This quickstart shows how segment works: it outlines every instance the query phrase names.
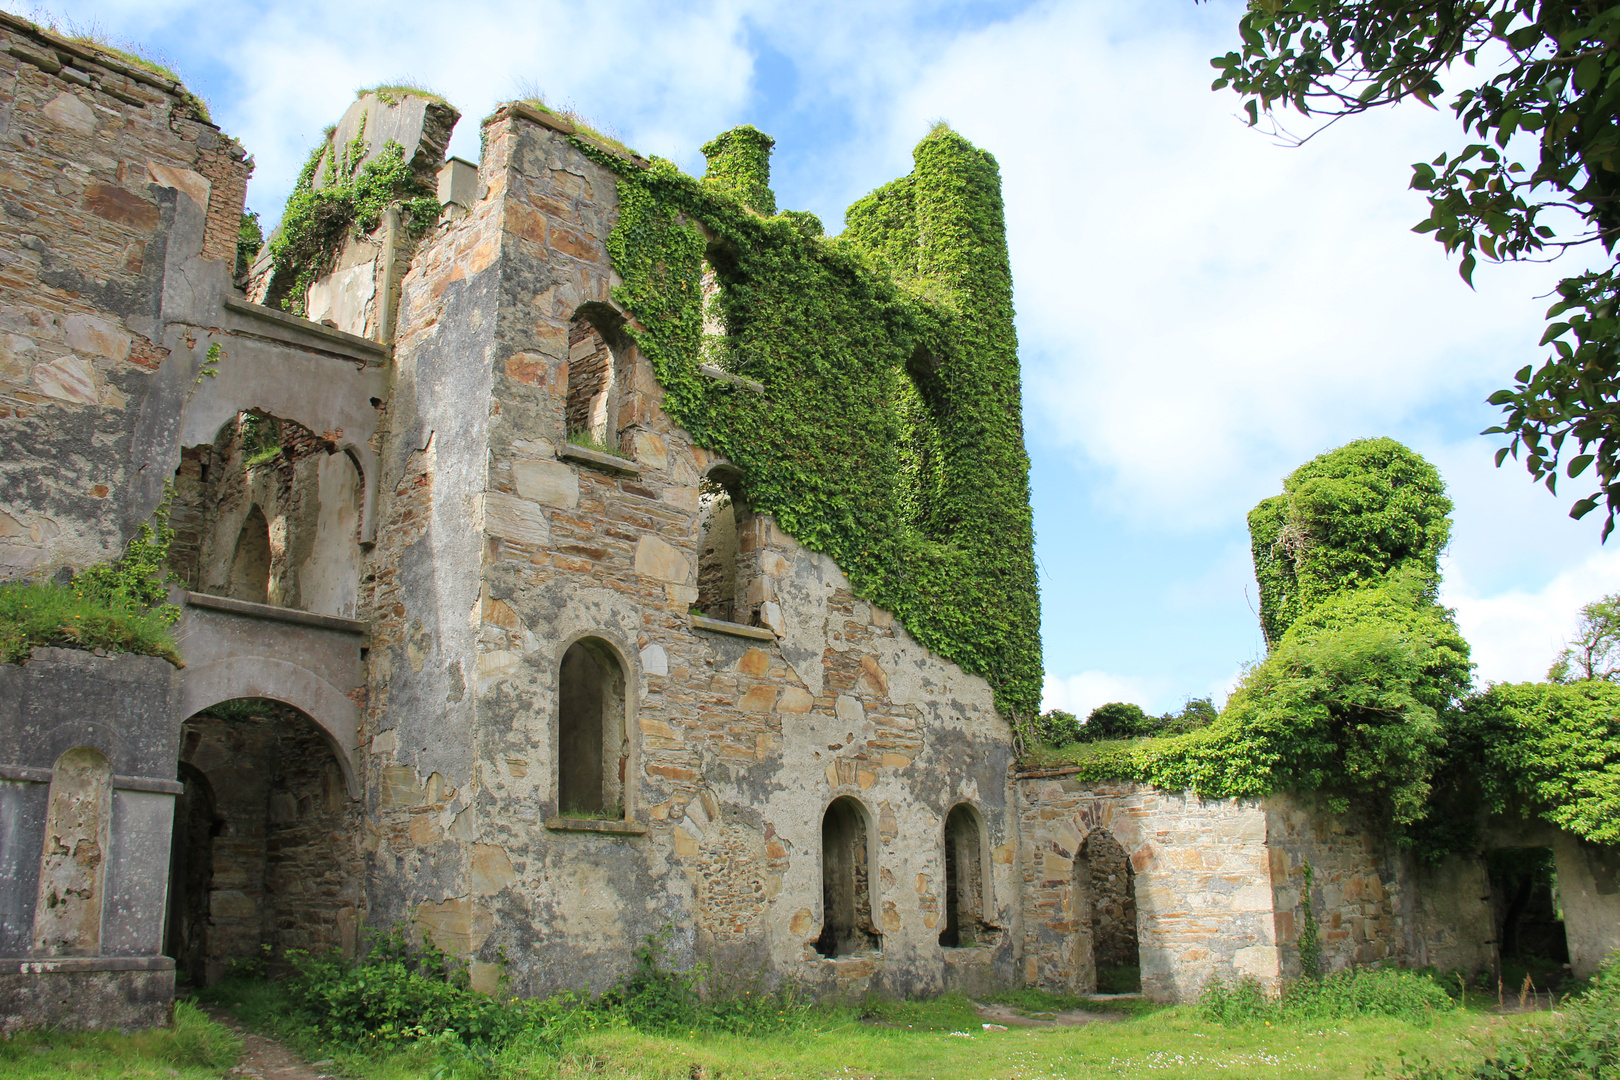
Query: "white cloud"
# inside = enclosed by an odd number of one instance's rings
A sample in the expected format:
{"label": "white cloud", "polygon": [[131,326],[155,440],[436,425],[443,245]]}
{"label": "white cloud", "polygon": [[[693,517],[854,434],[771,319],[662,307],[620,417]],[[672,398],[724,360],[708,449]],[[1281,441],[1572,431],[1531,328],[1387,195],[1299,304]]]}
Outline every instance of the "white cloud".
{"label": "white cloud", "polygon": [[1441,599],[1456,610],[1458,625],[1471,646],[1478,684],[1495,681],[1533,681],[1545,678],[1548,668],[1576,628],[1580,608],[1604,595],[1620,592],[1620,549],[1607,549],[1594,553],[1578,565],[1565,570],[1537,590],[1510,589],[1486,596],[1473,593],[1466,580],[1449,580]]}
{"label": "white cloud", "polygon": [[1148,707],[1147,703],[1156,699],[1162,688],[1156,685],[1157,680],[1112,675],[1101,671],[1086,671],[1075,675],[1059,677],[1048,674],[1044,678],[1042,710],[1058,709],[1074,714],[1083,720],[1097,706],[1110,702],[1130,702]]}

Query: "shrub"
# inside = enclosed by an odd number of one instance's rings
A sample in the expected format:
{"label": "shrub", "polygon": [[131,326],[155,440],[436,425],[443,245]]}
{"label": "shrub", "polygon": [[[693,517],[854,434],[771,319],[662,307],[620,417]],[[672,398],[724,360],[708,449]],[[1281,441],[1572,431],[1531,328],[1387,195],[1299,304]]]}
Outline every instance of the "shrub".
{"label": "shrub", "polygon": [[390,1044],[451,1035],[458,1042],[496,1044],[507,1042],[523,1026],[520,1010],[469,988],[464,975],[430,940],[418,949],[408,942],[404,928],[397,925],[390,933],[376,936],[365,958],[352,965],[333,955],[317,957],[290,951],[288,955],[298,972],[289,985],[289,997],[311,1026],[328,1036],[361,1045]]}
{"label": "shrub", "polygon": [[1549,1026],[1522,1030],[1482,1061],[1464,1063],[1420,1061],[1407,1080],[1609,1080],[1620,1075],[1620,953],[1609,958],[1584,995],[1569,1002],[1558,1020]]}
{"label": "shrub", "polygon": [[167,603],[167,551],[174,532],[168,523],[168,495],[148,523],[143,523],[118,560],[86,567],[67,584],[51,581],[0,585],[0,662],[25,663],[34,645],[104,650],[162,657],[178,667],[184,665],[169,629],[179,617],[179,609]]}

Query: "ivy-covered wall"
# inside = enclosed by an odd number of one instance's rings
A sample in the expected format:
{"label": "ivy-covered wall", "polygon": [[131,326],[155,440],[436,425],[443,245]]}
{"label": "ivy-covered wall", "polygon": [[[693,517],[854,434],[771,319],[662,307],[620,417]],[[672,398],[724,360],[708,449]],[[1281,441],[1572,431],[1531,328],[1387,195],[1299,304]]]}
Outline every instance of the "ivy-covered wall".
{"label": "ivy-covered wall", "polygon": [[[666,395],[663,407],[698,441],[739,467],[746,500],[806,546],[834,557],[862,597],[892,611],[919,642],[991,683],[1002,713],[1031,715],[1038,710],[1041,684],[1039,610],[1011,287],[998,169],[993,157],[941,125],[917,145],[913,174],[854,204],[844,236],[826,239],[812,214],[776,213],[768,184],[769,137],[751,128],[734,129],[709,144],[710,170],[702,183],[657,159],[644,168],[578,138],[574,145],[617,173],[621,214],[608,244],[621,281],[615,299],[634,317],[626,329],[652,364]],[[721,284],[712,311],[726,331],[719,341],[703,342],[705,261]],[[765,387],[762,394],[702,374],[700,357]]]}

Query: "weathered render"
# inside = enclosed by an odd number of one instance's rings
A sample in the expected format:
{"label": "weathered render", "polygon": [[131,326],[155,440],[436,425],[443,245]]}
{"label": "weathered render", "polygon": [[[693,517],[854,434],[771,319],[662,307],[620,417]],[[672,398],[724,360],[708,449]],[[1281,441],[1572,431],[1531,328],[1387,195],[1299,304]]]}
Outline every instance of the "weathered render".
{"label": "weathered render", "polygon": [[[979,991],[1022,984],[1089,992],[1102,969],[1140,966],[1145,994],[1187,1000],[1209,979],[1252,975],[1269,984],[1298,971],[1301,865],[1317,869],[1316,915],[1331,965],[1387,960],[1476,968],[1496,959],[1477,859],[1429,870],[1409,866],[1357,824],[1290,799],[1219,803],[1127,784],[1085,787],[1062,769],[1023,773],[990,684],[920,645],[892,614],[861,596],[839,565],[749,506],[737,467],[683,431],[618,299],[608,242],[620,211],[620,181],[565,119],[516,103],[484,120],[481,161],[444,160],[454,109],[413,95],[360,98],[323,155],[359,136],[369,158],[395,139],[415,174],[434,180],[445,215],[419,238],[395,210],[344,245],[301,297],[266,253],[235,286],[236,237],[251,161],[169,80],[0,14],[0,572],[12,577],[66,573],[114,556],[166,498],[183,670],[157,660],[44,649],[0,677],[0,1027],[41,1021],[128,1026],[161,1022],[176,976],[207,982],[264,949],[361,949],[365,931],[405,923],[468,964],[474,987],[532,993],[614,983],[648,935],[663,935],[673,961],[836,993]],[[1556,840],[1583,971],[1613,942],[1617,894],[1612,855]],[[717,393],[770,394],[771,387],[703,363]]]}

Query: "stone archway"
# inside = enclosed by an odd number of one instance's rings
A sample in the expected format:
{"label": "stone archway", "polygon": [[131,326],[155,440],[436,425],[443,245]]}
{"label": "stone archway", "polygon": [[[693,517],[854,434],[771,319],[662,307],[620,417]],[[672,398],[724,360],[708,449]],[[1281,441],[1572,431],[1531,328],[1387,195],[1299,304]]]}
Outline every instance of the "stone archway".
{"label": "stone archway", "polygon": [[179,777],[185,787],[172,850],[169,949],[194,982],[211,983],[229,974],[235,964],[278,963],[288,948],[320,953],[335,949],[352,955],[363,903],[360,804],[350,800],[342,768],[324,731],[296,708],[265,699],[239,699],[216,704],[188,718],[181,728]]}

